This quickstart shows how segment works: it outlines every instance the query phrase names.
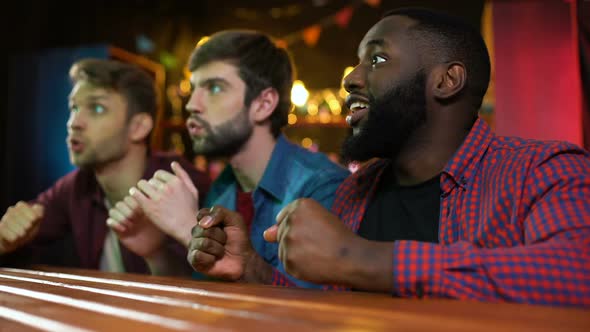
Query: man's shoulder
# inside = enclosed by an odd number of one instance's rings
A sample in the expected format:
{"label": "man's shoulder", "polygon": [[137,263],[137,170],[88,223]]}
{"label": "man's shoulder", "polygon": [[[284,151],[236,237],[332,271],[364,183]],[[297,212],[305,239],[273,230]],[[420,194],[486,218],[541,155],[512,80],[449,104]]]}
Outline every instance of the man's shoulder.
{"label": "man's shoulder", "polygon": [[542,161],[557,155],[565,155],[574,158],[583,158],[588,159],[590,155],[588,151],[577,145],[569,142],[556,140],[540,140],[515,137],[501,136],[495,137],[490,145],[490,152],[501,154],[505,157],[516,159],[533,160]]}
{"label": "man's shoulder", "polygon": [[289,157],[292,161],[293,165],[303,171],[311,173],[331,174],[340,175],[344,177],[348,176],[349,172],[348,170],[329,159],[324,153],[311,151],[291,143],[292,145]]}
{"label": "man's shoulder", "polygon": [[57,179],[52,187],[67,188],[71,188],[83,186],[87,186],[89,182],[90,182],[95,180],[94,173],[90,170],[76,168],[58,179]]}
{"label": "man's shoulder", "polygon": [[484,157],[489,161],[491,160],[500,165],[504,165],[511,171],[518,173],[524,170],[527,173],[535,169],[544,170],[551,168],[560,174],[570,173],[577,174],[587,173],[590,168],[590,153],[579,146],[570,142],[554,140],[540,140],[511,137],[496,137],[493,141]]}
{"label": "man's shoulder", "polygon": [[62,199],[70,198],[78,200],[83,199],[87,197],[96,191],[97,185],[94,174],[91,170],[79,169],[74,169],[65,175],[57,179],[53,184],[38,195],[36,200],[49,199]]}

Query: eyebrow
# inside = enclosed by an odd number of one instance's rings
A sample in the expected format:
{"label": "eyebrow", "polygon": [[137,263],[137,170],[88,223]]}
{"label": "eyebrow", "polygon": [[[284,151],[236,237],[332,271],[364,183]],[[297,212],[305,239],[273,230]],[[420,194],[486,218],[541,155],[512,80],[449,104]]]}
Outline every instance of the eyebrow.
{"label": "eyebrow", "polygon": [[[108,96],[104,94],[99,94],[101,95],[91,95],[85,98],[86,101],[94,102],[97,101],[104,100],[108,99]],[[68,100],[70,104],[74,103],[74,101],[71,96],[70,98],[69,96]]]}
{"label": "eyebrow", "polygon": [[204,79],[200,81],[199,80],[198,86],[202,87],[205,86],[215,83],[219,84],[219,83],[230,86],[232,85],[226,79],[219,77],[211,77],[209,78]]}
{"label": "eyebrow", "polygon": [[373,46],[378,46],[382,47],[386,45],[387,44],[385,40],[386,39],[381,38],[377,39],[372,39],[368,41],[358,49],[357,54],[360,59],[361,50]]}

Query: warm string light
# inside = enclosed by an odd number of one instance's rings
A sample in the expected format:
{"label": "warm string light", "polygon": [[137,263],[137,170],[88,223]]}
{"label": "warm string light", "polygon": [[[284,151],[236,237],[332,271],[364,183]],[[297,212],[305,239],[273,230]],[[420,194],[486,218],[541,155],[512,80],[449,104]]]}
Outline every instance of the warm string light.
{"label": "warm string light", "polygon": [[[295,107],[291,111],[288,118],[289,125],[321,124],[325,125],[330,124],[346,126],[344,119],[347,112],[342,109],[344,100],[348,94],[342,84],[339,90],[325,89],[318,91],[310,91],[305,87],[305,83],[300,80],[296,80],[293,84],[291,92],[291,100]],[[354,70],[354,67],[350,66],[344,69],[342,79],[342,83],[344,78]]]}
{"label": "warm string light", "polygon": [[298,107],[302,107],[306,104],[309,97],[309,92],[306,88],[303,82],[299,80],[295,80],[292,87],[291,94],[291,100],[294,105]]}

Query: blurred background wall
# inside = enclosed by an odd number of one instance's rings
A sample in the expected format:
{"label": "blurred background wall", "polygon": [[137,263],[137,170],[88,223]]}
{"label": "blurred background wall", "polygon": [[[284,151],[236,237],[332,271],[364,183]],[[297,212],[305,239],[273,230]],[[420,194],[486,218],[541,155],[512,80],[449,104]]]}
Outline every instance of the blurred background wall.
{"label": "blurred background wall", "polygon": [[20,199],[30,199],[72,168],[68,161],[66,147],[67,95],[71,87],[67,78],[67,69],[77,59],[88,56],[119,59],[140,64],[157,79],[162,101],[154,143],[160,149],[177,151],[214,176],[224,162],[207,160],[192,153],[184,124],[184,104],[188,95],[186,60],[199,40],[221,29],[241,28],[261,30],[269,34],[290,51],[297,66],[298,80],[293,97],[297,105],[292,112],[286,133],[289,138],[307,148],[323,152],[338,162],[340,142],[350,133],[343,120],[347,111],[342,107],[343,93],[340,83],[344,73],[357,63],[356,49],[363,36],[387,9],[414,6],[443,10],[461,17],[482,30],[493,59],[493,80],[480,113],[498,133],[543,139],[562,139],[590,147],[588,103],[590,62],[590,6],[588,1],[543,0],[445,1],[348,0],[174,1],[155,0],[105,1],[92,0],[83,2],[22,0],[3,10],[1,24],[6,59],[0,130],[0,211]]}

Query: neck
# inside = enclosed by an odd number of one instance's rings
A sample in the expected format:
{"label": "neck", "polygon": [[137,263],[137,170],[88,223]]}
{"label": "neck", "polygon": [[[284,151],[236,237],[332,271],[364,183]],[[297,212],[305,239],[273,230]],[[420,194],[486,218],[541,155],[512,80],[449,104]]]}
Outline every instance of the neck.
{"label": "neck", "polygon": [[233,170],[237,180],[243,191],[248,192],[253,191],[258,185],[270,160],[273,151],[277,141],[266,127],[255,127],[250,138],[239,152],[233,156],[231,156],[229,161]]}
{"label": "neck", "polygon": [[457,121],[457,118],[448,117],[436,119],[433,123],[428,123],[423,127],[417,130],[415,134],[403,148],[394,160],[394,166],[396,178],[400,185],[415,185],[426,181],[440,174],[461,145],[471,129],[472,121]]}
{"label": "neck", "polygon": [[139,146],[132,146],[122,158],[97,167],[94,170],[97,181],[104,192],[107,199],[112,206],[122,200],[128,195],[128,190],[138,182],[142,177],[145,171],[147,164],[147,148],[144,144]]}

